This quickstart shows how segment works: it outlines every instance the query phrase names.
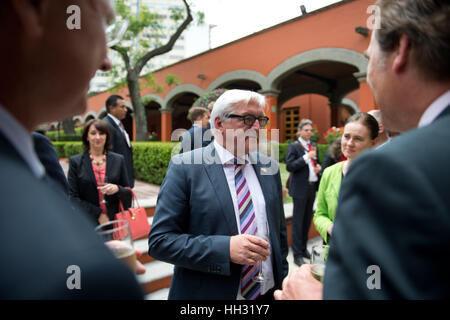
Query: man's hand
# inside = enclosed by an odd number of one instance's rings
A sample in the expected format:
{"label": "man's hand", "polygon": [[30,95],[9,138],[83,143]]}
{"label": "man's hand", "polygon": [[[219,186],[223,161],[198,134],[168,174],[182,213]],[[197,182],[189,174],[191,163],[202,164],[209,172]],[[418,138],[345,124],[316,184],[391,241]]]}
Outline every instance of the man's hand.
{"label": "man's hand", "polygon": [[312,265],[307,264],[303,264],[301,267],[295,270],[288,275],[283,281],[282,290],[277,290],[273,293],[276,300],[322,300],[322,295],[323,287],[322,283],[318,281],[311,275],[311,271]]}
{"label": "man's hand", "polygon": [[259,237],[247,234],[242,234],[230,237],[230,260],[234,263],[244,265],[254,265],[258,263],[263,260],[265,261],[270,254],[269,248],[270,246],[268,242]]}
{"label": "man's hand", "polygon": [[322,169],[322,167],[318,164],[317,164],[314,169],[314,171],[316,175],[320,173]]}
{"label": "man's hand", "polygon": [[316,157],[316,150],[312,150],[308,152],[308,158],[311,159],[315,159]]}
{"label": "man's hand", "polygon": [[[144,265],[137,259],[136,260],[136,274],[140,275],[145,273],[146,271],[146,269]],[[137,258],[141,256],[142,254],[143,253],[139,250],[135,249],[135,253]]]}

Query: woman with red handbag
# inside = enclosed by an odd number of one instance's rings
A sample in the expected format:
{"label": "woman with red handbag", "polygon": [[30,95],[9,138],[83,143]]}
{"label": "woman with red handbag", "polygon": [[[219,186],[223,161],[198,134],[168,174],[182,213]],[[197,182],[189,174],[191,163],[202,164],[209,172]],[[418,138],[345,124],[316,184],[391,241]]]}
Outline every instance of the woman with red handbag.
{"label": "woman with red handbag", "polygon": [[110,133],[108,125],[102,120],[96,119],[88,122],[83,130],[82,139],[84,152],[69,158],[69,167],[68,178],[70,190],[69,195],[72,201],[82,206],[96,224],[102,224],[114,219],[114,214],[119,211],[119,199],[127,210],[131,205],[132,192],[129,188],[129,182],[123,156],[110,151]]}

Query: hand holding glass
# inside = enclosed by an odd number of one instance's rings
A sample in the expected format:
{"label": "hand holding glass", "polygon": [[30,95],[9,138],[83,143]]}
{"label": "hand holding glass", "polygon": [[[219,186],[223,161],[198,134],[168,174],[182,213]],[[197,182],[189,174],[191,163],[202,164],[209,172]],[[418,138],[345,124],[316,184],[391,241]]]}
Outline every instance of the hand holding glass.
{"label": "hand holding glass", "polygon": [[323,277],[324,277],[326,261],[328,256],[329,246],[327,245],[317,245],[312,247],[311,258],[311,262],[312,266],[311,273],[314,278],[321,282],[323,282]]}
{"label": "hand holding glass", "polygon": [[112,251],[115,256],[123,262],[131,269],[133,273],[136,273],[136,256],[132,238],[128,223],[126,220],[114,220],[107,223],[98,226],[95,230],[105,243],[106,246]]}

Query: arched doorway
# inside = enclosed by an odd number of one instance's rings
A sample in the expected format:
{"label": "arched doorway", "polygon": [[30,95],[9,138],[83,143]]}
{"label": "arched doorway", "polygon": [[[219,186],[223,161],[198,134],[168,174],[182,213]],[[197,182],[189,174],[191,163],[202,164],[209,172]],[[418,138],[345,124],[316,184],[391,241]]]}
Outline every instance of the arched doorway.
{"label": "arched doorway", "polygon": [[145,107],[146,112],[147,116],[147,124],[148,132],[149,136],[153,134],[154,132],[156,135],[156,140],[160,141],[161,139],[161,111],[160,113],[161,106],[158,102],[154,101],[150,101]]}

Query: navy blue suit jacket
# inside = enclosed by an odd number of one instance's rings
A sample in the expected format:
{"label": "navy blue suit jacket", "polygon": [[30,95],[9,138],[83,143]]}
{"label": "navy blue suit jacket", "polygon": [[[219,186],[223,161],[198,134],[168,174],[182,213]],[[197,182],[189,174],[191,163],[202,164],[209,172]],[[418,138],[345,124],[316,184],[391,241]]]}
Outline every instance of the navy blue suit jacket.
{"label": "navy blue suit jacket", "polygon": [[[94,226],[79,209],[73,209],[66,195],[54,189],[55,184],[35,177],[25,162],[6,139],[0,133],[0,200],[1,204],[0,225],[0,251],[2,255],[0,266],[0,299],[142,299],[142,293],[135,277],[125,265],[115,258],[95,233]],[[69,289],[67,283],[74,283],[68,278],[75,274],[69,267],[75,265],[80,268],[80,289]]]}
{"label": "navy blue suit jacket", "polygon": [[[239,234],[232,199],[223,168],[215,154],[214,143],[206,147],[175,156],[171,160],[167,174],[161,186],[149,240],[149,254],[155,258],[175,265],[173,278],[168,299],[236,299],[239,287],[242,265],[230,262],[230,237]],[[282,198],[281,182],[277,164],[271,159],[261,156],[260,163],[253,165],[265,198],[267,215],[269,225],[275,288],[281,288],[282,281],[288,272],[288,264],[286,259],[288,252],[286,229]],[[261,175],[262,166],[261,162],[277,168],[273,175]],[[201,159],[203,154],[208,164],[175,164],[183,160]]]}
{"label": "navy blue suit jacket", "polygon": [[324,299],[448,299],[450,295],[450,274],[448,270],[448,255],[450,251],[450,116],[450,105],[431,125],[400,135],[382,147],[363,154],[352,164],[342,184],[333,232],[333,236],[324,281]]}
{"label": "navy blue suit jacket", "polygon": [[45,136],[37,132],[33,132],[32,135],[33,139],[34,147],[39,159],[45,168],[48,176],[58,183],[64,193],[68,195],[69,191],[69,187],[67,179],[61,166],[56,152],[50,140]]}

